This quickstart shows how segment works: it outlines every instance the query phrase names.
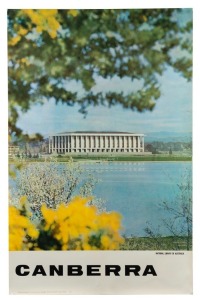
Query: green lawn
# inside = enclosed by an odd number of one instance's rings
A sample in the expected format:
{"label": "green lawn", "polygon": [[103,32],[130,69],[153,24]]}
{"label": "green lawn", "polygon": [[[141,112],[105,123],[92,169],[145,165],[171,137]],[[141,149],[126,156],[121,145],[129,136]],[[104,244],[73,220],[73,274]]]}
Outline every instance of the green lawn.
{"label": "green lawn", "polygon": [[[85,160],[104,161],[191,161],[192,159],[192,157],[186,156],[175,156],[171,155],[167,156],[156,155],[146,156],[122,156],[93,156],[75,155],[77,156],[72,156],[75,161]],[[65,157],[59,157],[57,158],[59,162],[63,162],[68,161],[69,158]]]}
{"label": "green lawn", "polygon": [[[173,236],[170,236],[166,237],[137,237],[125,238],[125,243],[121,246],[120,250],[161,250],[176,251],[180,250],[184,251],[187,250],[187,238],[185,237]],[[190,238],[189,243],[189,250],[192,250],[192,238]]]}
{"label": "green lawn", "polygon": [[[72,157],[74,161],[98,161],[109,162],[113,161],[128,162],[142,162],[149,161],[149,162],[153,161],[157,162],[162,161],[175,161],[173,162],[180,161],[192,161],[192,157],[190,156],[180,156],[170,155],[166,156],[155,154],[157,155],[143,155],[145,156],[140,155],[130,156],[132,155],[120,156],[104,156],[90,155],[92,156],[86,155],[78,155],[70,156]],[[25,158],[27,159],[23,159],[23,161],[30,162],[44,162],[46,158]],[[57,156],[56,158],[57,162],[68,162],[70,157],[69,156]],[[11,162],[21,161],[19,159],[9,159],[10,163]]]}

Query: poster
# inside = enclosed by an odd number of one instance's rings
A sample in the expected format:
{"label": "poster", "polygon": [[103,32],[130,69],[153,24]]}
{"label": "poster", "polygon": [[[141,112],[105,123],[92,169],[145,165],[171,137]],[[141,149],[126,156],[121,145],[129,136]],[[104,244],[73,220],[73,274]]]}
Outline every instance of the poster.
{"label": "poster", "polygon": [[8,9],[9,122],[9,189],[10,215],[9,220],[10,294],[192,294],[192,73],[192,9],[120,9],[85,10],[78,9]]}

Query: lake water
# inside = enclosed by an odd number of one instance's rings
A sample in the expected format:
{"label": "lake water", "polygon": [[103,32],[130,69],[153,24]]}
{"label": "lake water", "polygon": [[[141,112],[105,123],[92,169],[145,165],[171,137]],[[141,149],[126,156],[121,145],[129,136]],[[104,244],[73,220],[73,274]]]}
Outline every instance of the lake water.
{"label": "lake water", "polygon": [[[95,189],[94,194],[101,198],[106,199],[106,209],[109,211],[115,210],[121,213],[123,217],[123,232],[128,236],[132,235],[137,236],[145,236],[144,228],[146,227],[146,223],[150,222],[155,229],[163,223],[162,219],[168,219],[171,215],[159,206],[164,201],[166,201],[173,206],[178,194],[179,190],[177,185],[183,180],[183,174],[191,170],[192,166],[190,162],[108,162],[110,163],[90,164],[85,164],[84,167],[88,170],[98,170],[100,181]],[[160,232],[163,236],[170,233],[164,228],[160,227]]]}
{"label": "lake water", "polygon": [[[127,236],[144,236],[146,235],[144,230],[148,222],[151,222],[153,228],[155,229],[163,223],[163,219],[170,219],[170,214],[163,209],[160,205],[163,201],[167,201],[172,206],[176,208],[177,203],[176,201],[179,190],[177,185],[181,182],[185,173],[191,171],[192,165],[190,162],[108,162],[94,163],[84,162],[80,164],[87,171],[96,175],[100,180],[95,189],[93,194],[98,197],[106,200],[106,211],[117,211],[121,213],[123,217],[122,221],[123,225],[123,233]],[[163,236],[169,234],[165,227],[160,227],[160,232]],[[13,186],[14,182],[9,183]]]}

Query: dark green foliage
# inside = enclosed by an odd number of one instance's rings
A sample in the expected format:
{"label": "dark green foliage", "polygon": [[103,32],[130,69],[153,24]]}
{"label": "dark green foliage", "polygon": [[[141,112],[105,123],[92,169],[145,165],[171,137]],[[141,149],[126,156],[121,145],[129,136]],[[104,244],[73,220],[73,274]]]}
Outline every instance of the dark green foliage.
{"label": "dark green foliage", "polygon": [[[166,70],[167,66],[171,66],[188,80],[192,77],[191,45],[191,36],[187,34],[192,30],[191,22],[183,24],[178,19],[182,11],[177,9],[148,9],[122,10],[112,9],[110,10],[79,10],[77,16],[73,17],[64,10],[58,10],[57,18],[62,28],[57,34],[56,38],[52,39],[46,31],[31,40],[24,36],[15,46],[9,46],[8,52],[9,58],[9,103],[10,109],[9,124],[10,132],[19,136],[23,131],[16,126],[19,110],[27,112],[34,103],[43,103],[44,99],[55,99],[56,103],[61,102],[71,106],[78,102],[81,112],[86,114],[88,105],[105,105],[110,106],[118,104],[127,109],[136,110],[140,112],[153,109],[157,100],[160,96],[159,76]],[[96,83],[97,78],[101,77],[107,79],[113,78],[115,76],[121,78],[129,78],[133,81],[138,79],[142,85],[140,89],[128,93],[112,91],[108,92],[102,91],[97,93],[92,90]],[[8,10],[8,39],[15,35],[15,24],[20,24],[25,30],[28,26],[30,19],[18,10]],[[68,86],[71,81],[77,81],[77,88],[82,87],[82,93],[71,91]],[[173,50],[178,50],[180,55],[177,57],[173,55]],[[28,64],[20,62],[24,58],[28,60]]]}

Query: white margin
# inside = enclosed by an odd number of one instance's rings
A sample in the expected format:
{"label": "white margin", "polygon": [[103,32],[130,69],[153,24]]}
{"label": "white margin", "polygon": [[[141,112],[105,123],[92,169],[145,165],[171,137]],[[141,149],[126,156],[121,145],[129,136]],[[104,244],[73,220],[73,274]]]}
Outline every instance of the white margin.
{"label": "white margin", "polygon": [[[8,186],[7,147],[7,71],[7,35],[6,12],[8,8],[88,8],[98,8],[160,8],[193,8],[194,18],[194,79],[193,84],[194,88],[193,93],[193,144],[194,148],[193,153],[193,176],[194,214],[194,288],[194,293],[193,298],[199,299],[200,293],[199,275],[200,265],[200,261],[199,257],[200,251],[199,247],[200,241],[200,228],[199,224],[200,202],[199,196],[200,192],[199,188],[200,168],[199,162],[200,156],[200,144],[199,140],[200,136],[199,132],[200,124],[199,119],[200,103],[198,86],[200,85],[200,61],[199,30],[200,26],[199,22],[200,16],[200,7],[197,0],[189,0],[191,1],[181,0],[168,1],[162,0],[124,0],[122,1],[102,0],[98,2],[89,0],[60,0],[56,1],[46,0],[41,1],[37,0],[32,1],[26,0],[22,0],[18,1],[14,0],[2,0],[0,4],[0,37],[1,41],[0,46],[0,72],[1,78],[0,99],[1,103],[0,110],[0,130],[1,134],[0,169],[0,196],[1,206],[0,225],[1,239],[0,254],[1,264],[0,272],[1,284],[0,293],[3,299],[8,298],[8,258],[7,243],[8,237],[7,224],[7,208]],[[153,299],[156,297],[162,298],[169,297],[164,295],[158,296],[133,296],[142,299]],[[191,296],[170,296],[171,299],[184,299]],[[87,299],[94,296],[84,295],[80,298]],[[49,295],[40,297],[50,297],[50,298],[58,296]],[[21,299],[22,295],[18,296],[12,296]],[[73,296],[66,296],[71,299]],[[94,295],[98,298],[102,296]],[[118,298],[122,296],[112,296]],[[104,299],[108,297],[104,295]],[[35,296],[27,296],[32,298]],[[40,299],[39,295],[36,299]]]}

